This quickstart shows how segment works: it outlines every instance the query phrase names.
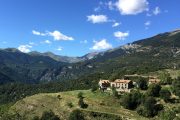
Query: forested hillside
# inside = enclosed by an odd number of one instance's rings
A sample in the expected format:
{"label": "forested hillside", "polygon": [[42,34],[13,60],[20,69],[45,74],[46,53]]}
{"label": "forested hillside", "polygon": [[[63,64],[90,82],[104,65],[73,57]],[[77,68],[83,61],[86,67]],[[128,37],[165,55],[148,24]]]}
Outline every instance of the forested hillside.
{"label": "forested hillside", "polygon": [[[63,58],[49,53],[41,54],[36,52],[27,54],[21,52],[15,49],[6,49],[0,50],[0,83],[14,82],[31,83],[39,83],[52,81],[56,81],[76,79],[80,78],[80,77],[95,73],[106,73],[107,77],[119,76],[119,74],[147,73],[163,69],[180,69],[180,31],[172,31],[174,32],[169,32],[157,35],[153,37],[127,44],[118,48],[113,49],[103,52],[84,55],[81,59],[74,63],[64,62],[60,62],[59,58]],[[74,58],[71,59],[74,60]]]}

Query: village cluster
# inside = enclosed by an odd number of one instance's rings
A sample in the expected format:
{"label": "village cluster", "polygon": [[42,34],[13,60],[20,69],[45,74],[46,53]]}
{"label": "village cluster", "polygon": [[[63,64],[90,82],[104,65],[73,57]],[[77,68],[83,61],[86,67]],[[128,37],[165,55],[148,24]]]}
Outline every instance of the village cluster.
{"label": "village cluster", "polygon": [[[102,80],[102,78],[99,82],[99,89],[103,91],[111,91],[113,87],[114,89],[115,87],[115,89],[119,94],[122,93],[127,92],[131,92],[131,91],[134,87],[138,87],[137,83],[131,80],[127,79],[117,79],[113,81],[109,80]],[[151,84],[158,84],[160,81],[161,80],[156,77],[152,76],[144,76],[148,78],[148,82],[149,86]]]}

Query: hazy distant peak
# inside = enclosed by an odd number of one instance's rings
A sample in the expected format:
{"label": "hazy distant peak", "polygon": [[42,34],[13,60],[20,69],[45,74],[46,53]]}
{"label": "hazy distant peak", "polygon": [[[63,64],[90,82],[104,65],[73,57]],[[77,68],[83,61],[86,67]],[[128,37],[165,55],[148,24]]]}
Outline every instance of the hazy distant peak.
{"label": "hazy distant peak", "polygon": [[7,48],[3,50],[6,50],[4,51],[13,52],[21,52],[17,49],[15,48]]}

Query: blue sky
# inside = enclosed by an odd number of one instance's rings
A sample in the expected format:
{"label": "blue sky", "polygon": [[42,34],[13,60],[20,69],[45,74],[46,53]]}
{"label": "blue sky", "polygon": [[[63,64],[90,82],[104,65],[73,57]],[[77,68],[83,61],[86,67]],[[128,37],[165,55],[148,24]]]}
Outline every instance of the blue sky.
{"label": "blue sky", "polygon": [[81,56],[87,53],[97,51],[101,51],[113,48],[141,39],[153,36],[159,33],[170,31],[180,28],[180,0],[175,0],[171,1],[167,0],[104,0],[98,0],[0,0],[0,48],[5,48],[9,47],[13,48],[17,48],[23,52],[37,51],[42,52],[50,51],[56,54],[71,56]]}

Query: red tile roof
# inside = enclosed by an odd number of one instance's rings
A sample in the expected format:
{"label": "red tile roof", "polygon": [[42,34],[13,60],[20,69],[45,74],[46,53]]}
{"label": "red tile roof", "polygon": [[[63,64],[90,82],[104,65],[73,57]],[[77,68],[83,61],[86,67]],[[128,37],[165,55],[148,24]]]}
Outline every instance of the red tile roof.
{"label": "red tile roof", "polygon": [[113,82],[118,83],[128,83],[132,81],[130,80],[125,80],[117,79]]}

